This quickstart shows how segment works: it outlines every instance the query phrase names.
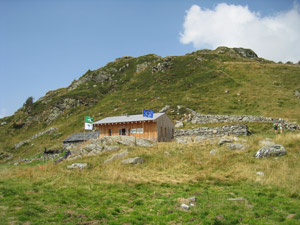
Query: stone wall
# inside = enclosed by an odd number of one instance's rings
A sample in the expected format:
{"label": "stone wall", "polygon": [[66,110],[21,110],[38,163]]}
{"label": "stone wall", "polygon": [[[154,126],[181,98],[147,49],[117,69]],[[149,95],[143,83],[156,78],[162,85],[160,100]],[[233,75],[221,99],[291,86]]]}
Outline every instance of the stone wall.
{"label": "stone wall", "polygon": [[57,130],[57,128],[54,128],[52,127],[48,129],[34,135],[30,138],[26,140],[20,142],[16,144],[15,145],[15,149],[19,148],[20,147],[25,144],[27,144],[31,141],[39,137],[48,133],[51,133]]}
{"label": "stone wall", "polygon": [[300,125],[299,125],[295,123],[291,123],[287,121],[285,121],[279,118],[265,117],[258,116],[244,115],[207,115],[198,113],[190,109],[186,108],[189,113],[187,121],[189,121],[194,124],[216,123],[223,122],[241,122],[245,123],[250,122],[266,122],[273,123],[276,121],[282,121],[283,123],[284,128],[290,130],[300,130]]}
{"label": "stone wall", "polygon": [[193,117],[191,121],[193,124],[200,123],[209,123],[228,122],[274,122],[279,119],[277,119],[269,117],[264,117],[245,115],[207,115],[196,113]]}
{"label": "stone wall", "polygon": [[238,125],[228,126],[230,125],[219,127],[203,127],[192,129],[176,129],[174,135],[175,139],[176,137],[187,136],[196,136],[215,137],[219,137],[232,135],[235,136],[245,136],[249,135],[248,126],[244,124],[240,124]]}

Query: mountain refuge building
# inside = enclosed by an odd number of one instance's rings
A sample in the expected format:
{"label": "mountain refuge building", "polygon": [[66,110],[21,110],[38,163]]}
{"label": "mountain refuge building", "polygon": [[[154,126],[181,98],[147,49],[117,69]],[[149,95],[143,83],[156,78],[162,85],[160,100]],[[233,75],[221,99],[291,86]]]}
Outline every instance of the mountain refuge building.
{"label": "mountain refuge building", "polygon": [[154,113],[152,118],[142,116],[144,114],[134,115],[129,115],[112,117],[108,117],[98,121],[94,122],[94,128],[98,134],[98,138],[101,138],[105,136],[116,136],[120,135],[133,136],[138,138],[142,138],[160,142],[167,141],[172,141],[174,134],[174,125],[171,119],[164,113]]}

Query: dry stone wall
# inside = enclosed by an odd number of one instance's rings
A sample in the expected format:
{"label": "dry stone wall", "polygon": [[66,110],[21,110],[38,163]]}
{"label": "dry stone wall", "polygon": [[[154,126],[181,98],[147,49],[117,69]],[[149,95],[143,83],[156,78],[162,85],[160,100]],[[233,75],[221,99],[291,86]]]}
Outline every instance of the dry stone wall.
{"label": "dry stone wall", "polygon": [[266,117],[247,115],[211,115],[201,114],[194,111],[190,109],[186,108],[186,109],[189,113],[187,121],[191,122],[193,124],[217,123],[226,122],[241,122],[245,123],[252,122],[266,122],[273,123],[276,121],[282,121],[283,123],[284,128],[290,130],[300,130],[300,125],[299,125],[295,123],[291,123],[287,121],[285,121],[279,118]]}
{"label": "dry stone wall", "polygon": [[238,124],[240,125],[228,126],[230,125],[219,127],[203,127],[192,129],[176,129],[174,135],[175,139],[176,137],[189,136],[195,136],[214,137],[219,137],[232,135],[235,136],[245,136],[249,135],[249,133],[247,125],[243,124]]}

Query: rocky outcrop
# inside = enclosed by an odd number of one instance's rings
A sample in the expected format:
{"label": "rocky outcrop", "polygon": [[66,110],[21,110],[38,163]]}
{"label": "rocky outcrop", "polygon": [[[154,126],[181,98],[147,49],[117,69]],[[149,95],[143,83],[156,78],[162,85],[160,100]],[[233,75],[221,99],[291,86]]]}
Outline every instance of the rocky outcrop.
{"label": "rocky outcrop", "polygon": [[45,122],[49,124],[54,120],[64,113],[66,110],[82,105],[82,104],[79,100],[70,98],[66,98],[53,105],[51,109]]}
{"label": "rocky outcrop", "polygon": [[138,73],[145,70],[149,65],[149,63],[147,62],[143,62],[145,63],[138,64],[136,67],[136,72]]}
{"label": "rocky outcrop", "polygon": [[174,137],[189,136],[195,136],[214,137],[219,137],[232,135],[235,136],[245,136],[249,135],[249,133],[247,125],[235,125],[233,126],[211,127],[203,127],[192,129],[179,129],[175,130]]}
{"label": "rocky outcrop", "polygon": [[152,68],[152,73],[161,72],[165,72],[172,67],[172,57],[165,57],[162,62],[160,62],[154,66]]}
{"label": "rocky outcrop", "polygon": [[108,152],[115,152],[119,150],[120,150],[120,145],[123,146],[136,146],[149,147],[153,146],[157,143],[149,140],[137,138],[130,136],[111,136],[109,137],[105,137],[98,139],[91,139],[88,144],[84,145],[80,142],[80,146],[78,146],[74,144],[70,145],[69,143],[64,146],[65,149],[71,151],[71,154],[68,160],[74,160],[79,158],[83,156],[94,156],[101,153]]}
{"label": "rocky outcrop", "polygon": [[231,56],[237,56],[245,58],[258,58],[257,54],[252,50],[251,49],[239,48],[230,48],[222,46],[214,50],[217,54],[222,54],[226,53],[230,55]]}

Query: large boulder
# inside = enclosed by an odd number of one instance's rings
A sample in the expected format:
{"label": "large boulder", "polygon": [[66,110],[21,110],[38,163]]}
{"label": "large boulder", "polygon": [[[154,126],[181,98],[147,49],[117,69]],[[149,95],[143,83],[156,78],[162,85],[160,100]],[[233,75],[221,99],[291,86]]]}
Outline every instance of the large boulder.
{"label": "large boulder", "polygon": [[256,152],[255,157],[258,158],[263,158],[275,156],[281,156],[286,154],[286,150],[285,150],[284,146],[276,144],[277,145],[268,145],[264,146]]}

